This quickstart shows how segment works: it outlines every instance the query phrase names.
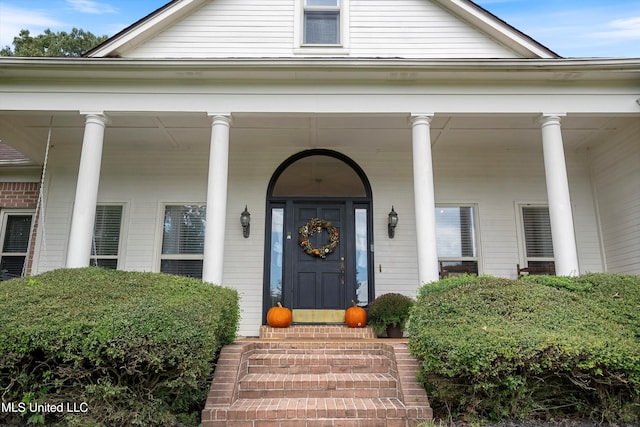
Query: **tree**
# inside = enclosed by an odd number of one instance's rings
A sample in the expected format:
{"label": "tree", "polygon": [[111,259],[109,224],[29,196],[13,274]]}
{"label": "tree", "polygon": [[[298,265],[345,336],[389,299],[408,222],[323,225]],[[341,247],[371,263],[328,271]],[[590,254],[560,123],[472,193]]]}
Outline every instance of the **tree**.
{"label": "tree", "polygon": [[36,37],[32,37],[29,30],[25,29],[21,30],[19,35],[13,39],[13,52],[10,46],[5,46],[0,52],[0,56],[43,57],[41,56],[54,57],[79,57],[85,52],[91,49],[106,40],[109,37],[105,35],[98,37],[91,33],[74,27],[69,34],[63,31],[55,33],[48,29]]}

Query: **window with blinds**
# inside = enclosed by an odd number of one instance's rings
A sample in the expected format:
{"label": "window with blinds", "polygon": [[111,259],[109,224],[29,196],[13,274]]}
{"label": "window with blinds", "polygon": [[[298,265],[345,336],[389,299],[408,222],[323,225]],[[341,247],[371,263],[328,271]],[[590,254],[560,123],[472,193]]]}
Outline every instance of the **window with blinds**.
{"label": "window with blinds", "polygon": [[10,212],[5,211],[2,215],[2,229],[1,234],[2,250],[0,253],[0,279],[4,280],[15,277],[20,277],[23,275],[25,263],[27,256],[33,213],[19,212]]}
{"label": "window with blinds", "polygon": [[437,205],[436,210],[436,240],[441,277],[445,277],[451,274],[478,274],[478,257],[475,210],[475,206],[449,206]]}
{"label": "window with blinds", "polygon": [[98,205],[96,208],[96,213],[92,243],[90,261],[90,265],[113,269],[117,269],[119,256],[123,209],[123,205]]}
{"label": "window with blinds", "polygon": [[206,223],[206,207],[202,205],[171,205],[165,207],[161,261],[160,271],[164,273],[202,278],[205,227]]}
{"label": "window with blinds", "polygon": [[549,210],[547,206],[522,206],[521,210],[522,214],[522,223],[524,236],[525,256],[528,267],[542,267],[547,266],[553,263],[554,257]]}
{"label": "window with blinds", "polygon": [[340,0],[304,0],[304,14],[303,25],[304,29],[303,36],[303,43],[309,45],[336,45],[340,44],[340,31]]}

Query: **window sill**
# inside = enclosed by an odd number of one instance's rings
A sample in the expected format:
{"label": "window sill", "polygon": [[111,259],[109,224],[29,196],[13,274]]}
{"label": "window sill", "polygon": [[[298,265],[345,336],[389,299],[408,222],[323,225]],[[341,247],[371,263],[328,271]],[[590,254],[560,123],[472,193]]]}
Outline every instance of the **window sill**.
{"label": "window sill", "polygon": [[311,55],[334,56],[338,55],[342,56],[346,56],[350,54],[350,50],[341,46],[319,45],[306,45],[300,47],[294,48],[293,53],[296,55]]}

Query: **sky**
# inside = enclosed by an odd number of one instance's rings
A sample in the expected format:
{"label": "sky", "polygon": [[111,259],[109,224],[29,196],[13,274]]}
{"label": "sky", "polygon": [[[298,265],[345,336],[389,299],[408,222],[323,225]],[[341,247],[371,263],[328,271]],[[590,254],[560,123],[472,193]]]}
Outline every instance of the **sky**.
{"label": "sky", "polygon": [[[475,0],[478,4],[563,57],[627,57],[640,58],[640,0]],[[68,31],[75,27],[92,33],[98,36],[105,35],[111,36],[164,5],[169,0],[0,0],[0,47],[10,46],[14,37],[18,35],[21,29],[28,29],[33,37],[48,28],[55,32]]]}

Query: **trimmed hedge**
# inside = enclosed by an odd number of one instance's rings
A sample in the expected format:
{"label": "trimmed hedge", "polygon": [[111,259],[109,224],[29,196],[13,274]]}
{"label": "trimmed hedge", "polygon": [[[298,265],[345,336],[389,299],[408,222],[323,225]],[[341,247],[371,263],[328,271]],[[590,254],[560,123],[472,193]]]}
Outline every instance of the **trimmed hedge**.
{"label": "trimmed hedge", "polygon": [[455,277],[428,284],[421,288],[409,323],[410,349],[421,361],[421,374],[434,408],[449,417],[468,415],[496,420],[537,417],[548,418],[571,415],[600,421],[636,423],[640,421],[640,277],[592,273],[578,278],[533,276],[516,281],[486,276],[475,277],[469,276]]}
{"label": "trimmed hedge", "polygon": [[[189,419],[195,423],[203,406],[217,353],[221,347],[235,338],[239,315],[238,296],[235,291],[188,278],[154,273],[127,272],[95,268],[58,270],[31,277],[0,282],[0,392],[5,411],[0,412],[0,422],[59,423],[66,425],[106,425],[169,426],[178,424],[180,419]],[[29,405],[38,403],[62,407],[63,413],[29,412]],[[12,403],[14,409],[28,408],[22,415],[8,411]]]}

